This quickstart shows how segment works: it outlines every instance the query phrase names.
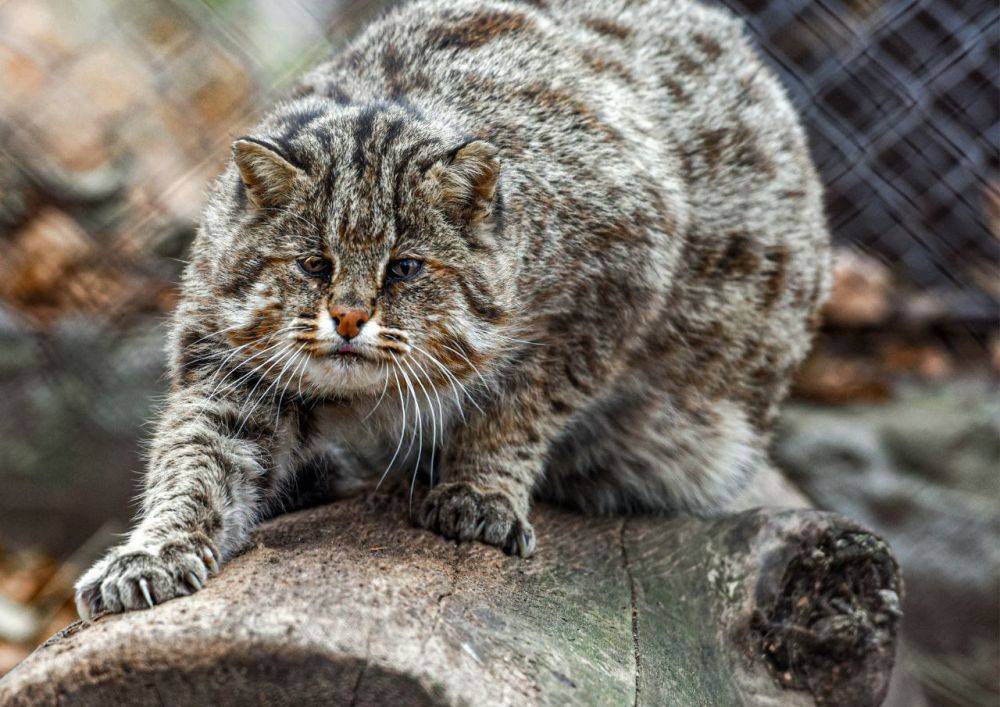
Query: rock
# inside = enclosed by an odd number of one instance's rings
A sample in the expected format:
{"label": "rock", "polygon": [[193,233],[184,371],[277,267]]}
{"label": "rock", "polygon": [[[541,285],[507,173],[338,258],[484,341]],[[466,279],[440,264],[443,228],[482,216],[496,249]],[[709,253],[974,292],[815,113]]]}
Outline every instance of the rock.
{"label": "rock", "polygon": [[836,356],[817,349],[795,374],[792,394],[802,400],[835,405],[859,402],[885,402],[893,397],[893,387],[881,367],[866,358]]}
{"label": "rock", "polygon": [[840,248],[835,250],[832,293],[823,311],[826,321],[839,326],[848,327],[873,326],[884,322],[892,312],[892,297],[893,281],[889,269],[879,261],[854,249]]}
{"label": "rock", "polygon": [[33,637],[38,628],[39,620],[36,614],[31,609],[0,595],[0,641],[15,643],[25,642]]}
{"label": "rock", "polygon": [[29,328],[12,318],[5,324],[0,306],[0,468],[3,472],[0,499],[0,537],[11,546],[41,547],[58,556],[68,554],[111,517],[126,523],[142,463],[141,440],[147,436],[143,424],[151,418],[155,399],[164,388],[163,322],[139,318],[122,330],[97,317],[61,318],[45,331]]}
{"label": "rock", "polygon": [[836,411],[799,404],[787,406],[775,442],[775,456],[780,465],[817,505],[852,517],[884,534],[897,551],[906,581],[903,631],[911,646],[913,670],[936,699],[956,700],[955,694],[942,693],[943,685],[954,684],[971,700],[976,694],[994,694],[1000,677],[1000,607],[997,600],[1000,560],[1000,406],[985,385],[952,385],[934,390],[905,388],[897,401],[879,405],[853,405]]}

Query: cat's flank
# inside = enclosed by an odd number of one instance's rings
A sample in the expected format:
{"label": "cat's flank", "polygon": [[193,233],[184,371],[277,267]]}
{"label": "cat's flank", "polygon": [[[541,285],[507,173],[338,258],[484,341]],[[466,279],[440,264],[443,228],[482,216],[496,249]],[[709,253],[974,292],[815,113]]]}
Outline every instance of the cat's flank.
{"label": "cat's flank", "polygon": [[769,430],[793,369],[807,352],[817,310],[828,290],[828,239],[818,183],[797,118],[780,86],[751,50],[736,20],[683,0],[549,0],[529,2],[415,1],[372,26],[343,53],[313,72],[249,134],[234,143],[232,164],[211,192],[170,337],[173,384],[153,441],[139,520],[125,543],[100,560],[76,585],[80,614],[143,608],[196,590],[243,544],[256,520],[277,510],[304,474],[356,486],[420,474],[437,482],[413,515],[428,529],[461,541],[478,540],[524,556],[535,548],[528,510],[535,495],[593,512],[678,509],[709,513],[725,509],[768,462]]}

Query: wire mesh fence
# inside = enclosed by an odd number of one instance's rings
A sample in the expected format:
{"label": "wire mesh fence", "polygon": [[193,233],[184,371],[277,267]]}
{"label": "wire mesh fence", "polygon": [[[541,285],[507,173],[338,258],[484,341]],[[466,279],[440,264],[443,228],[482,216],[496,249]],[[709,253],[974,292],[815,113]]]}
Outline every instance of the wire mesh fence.
{"label": "wire mesh fence", "polygon": [[221,168],[233,136],[248,128],[260,108],[304,67],[330,51],[374,6],[373,2],[299,3],[173,1],[148,4],[111,0],[65,1],[5,0],[0,3],[0,302],[37,320],[75,311],[113,316],[144,306],[168,309],[171,286],[179,271],[175,258],[182,258],[200,211],[205,186]]}
{"label": "wire mesh fence", "polygon": [[[0,229],[6,262],[0,298],[45,304],[52,273],[82,279],[75,304],[103,310],[121,300],[123,275],[135,268],[171,279],[175,272],[148,254],[179,256],[197,218],[203,188],[227,155],[227,142],[303,68],[341,44],[359,24],[392,2],[301,0],[272,4],[261,0],[169,0],[152,4],[116,0],[7,0],[0,4],[0,156]],[[781,76],[808,126],[812,150],[827,189],[828,212],[836,239],[882,258],[907,285],[957,293],[948,300],[963,317],[991,327],[995,317],[1000,242],[997,238],[998,208],[998,5],[991,0],[721,0],[745,19],[750,33]],[[26,267],[20,255],[35,259],[39,250],[66,256],[52,267]],[[30,226],[41,213],[47,234]],[[14,247],[28,227],[29,247]],[[133,290],[152,291],[133,277]],[[93,274],[94,260],[102,261],[101,276]],[[52,236],[52,219],[59,221],[58,238]]]}
{"label": "wire mesh fence", "polygon": [[809,129],[812,151],[827,189],[828,211],[836,239],[858,245],[886,260],[915,286],[994,290],[996,270],[985,267],[999,258],[996,214],[998,155],[998,17],[1000,6],[991,0],[725,0],[725,4],[743,17],[760,47],[782,76]]}

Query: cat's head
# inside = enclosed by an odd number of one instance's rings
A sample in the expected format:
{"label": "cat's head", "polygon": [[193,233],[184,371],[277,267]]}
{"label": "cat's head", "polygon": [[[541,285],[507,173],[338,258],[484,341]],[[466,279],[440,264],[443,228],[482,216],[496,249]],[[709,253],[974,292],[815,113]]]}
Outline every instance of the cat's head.
{"label": "cat's head", "polygon": [[237,356],[266,378],[280,378],[315,394],[351,397],[418,380],[440,386],[470,377],[500,351],[509,312],[511,277],[499,248],[502,228],[501,166],[495,146],[478,138],[459,138],[391,106],[347,107],[332,114],[299,103],[298,113],[266,124],[254,134],[234,141],[232,166],[221,181],[207,211],[192,270],[205,296],[210,297],[229,344],[241,348]]}

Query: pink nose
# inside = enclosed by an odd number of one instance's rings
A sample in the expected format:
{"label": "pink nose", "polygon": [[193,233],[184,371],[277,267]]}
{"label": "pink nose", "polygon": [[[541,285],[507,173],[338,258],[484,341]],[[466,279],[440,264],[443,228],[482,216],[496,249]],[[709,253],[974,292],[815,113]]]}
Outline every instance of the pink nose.
{"label": "pink nose", "polygon": [[351,339],[358,336],[363,326],[369,319],[369,314],[366,310],[359,308],[351,308],[338,305],[335,305],[330,308],[330,314],[337,331],[344,339]]}

